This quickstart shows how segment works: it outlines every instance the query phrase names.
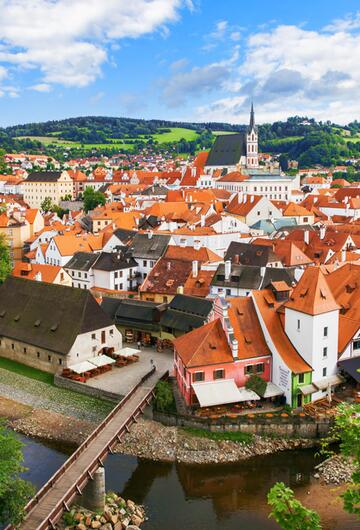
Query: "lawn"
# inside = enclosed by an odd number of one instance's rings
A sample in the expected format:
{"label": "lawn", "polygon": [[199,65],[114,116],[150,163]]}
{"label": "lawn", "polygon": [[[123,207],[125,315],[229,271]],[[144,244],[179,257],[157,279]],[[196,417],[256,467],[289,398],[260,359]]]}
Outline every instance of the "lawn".
{"label": "lawn", "polygon": [[194,140],[199,136],[197,132],[193,130],[184,128],[170,128],[170,132],[158,133],[152,135],[153,139],[160,143],[175,142],[181,140],[183,137],[186,141],[190,141]]}
{"label": "lawn", "polygon": [[0,368],[4,369],[35,380],[51,385],[53,385],[54,378],[53,374],[48,373],[22,364],[12,360],[0,357]]}
{"label": "lawn", "polygon": [[232,134],[236,134],[236,131],[227,131],[215,130],[217,131],[212,131],[212,134],[216,136]]}
{"label": "lawn", "polygon": [[253,437],[251,434],[239,432],[213,432],[205,430],[193,428],[185,428],[182,430],[193,436],[205,438],[214,440],[219,441],[224,440],[247,444],[252,443]]}

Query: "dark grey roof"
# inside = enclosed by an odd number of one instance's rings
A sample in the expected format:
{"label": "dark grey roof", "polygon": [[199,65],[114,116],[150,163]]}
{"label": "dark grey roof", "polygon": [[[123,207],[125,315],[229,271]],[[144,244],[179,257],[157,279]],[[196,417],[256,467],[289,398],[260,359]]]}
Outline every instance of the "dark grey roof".
{"label": "dark grey roof", "polygon": [[33,172],[29,174],[26,180],[26,181],[33,182],[56,182],[60,177],[62,173],[61,171],[36,171],[38,172]]}
{"label": "dark grey roof", "polygon": [[207,318],[213,307],[213,302],[207,299],[192,296],[181,294],[176,294],[168,306],[172,309],[186,313],[201,316]]}
{"label": "dark grey roof", "polygon": [[238,263],[244,265],[261,266],[266,266],[270,262],[279,261],[279,257],[276,257],[271,247],[264,245],[255,245],[232,241],[228,248],[225,256],[224,261],[229,260],[235,263]]}
{"label": "dark grey roof", "polygon": [[161,326],[164,327],[170,328],[173,330],[179,331],[183,333],[187,333],[193,329],[200,327],[204,324],[206,319],[203,317],[197,316],[168,308],[162,316],[161,321]]}
{"label": "dark grey roof", "polygon": [[160,225],[162,221],[158,217],[154,215],[151,215],[146,217],[142,217],[139,222],[139,229],[143,229],[154,228]]}
{"label": "dark grey roof", "polygon": [[294,270],[290,268],[261,267],[232,264],[230,278],[225,280],[225,264],[220,264],[212,280],[211,285],[227,288],[233,287],[236,288],[250,290],[256,290],[267,287],[272,281],[285,281],[290,287],[294,280]]}
{"label": "dark grey roof", "polygon": [[133,195],[137,195],[154,196],[152,195],[166,196],[169,190],[167,187],[157,184],[155,185],[149,186],[149,187],[142,191],[133,193]]}
{"label": "dark grey roof", "polygon": [[128,244],[134,237],[137,233],[137,231],[127,229],[117,228],[113,233],[124,245]]}
{"label": "dark grey roof", "polygon": [[210,151],[206,164],[206,166],[233,166],[240,162],[241,156],[246,156],[246,133],[238,133],[234,134],[218,135]]}
{"label": "dark grey roof", "polygon": [[78,335],[112,325],[112,321],[98,304],[90,292],[86,290],[18,278],[10,276],[0,287],[0,335],[31,345],[53,351],[60,354],[68,354]]}
{"label": "dark grey roof", "polygon": [[97,260],[99,256],[98,254],[87,252],[76,252],[72,258],[68,262],[64,267],[67,269],[77,270],[84,271],[89,271]]}
{"label": "dark grey roof", "polygon": [[360,383],[360,356],[350,358],[339,361],[338,364],[339,368],[347,373],[358,383]]}
{"label": "dark grey roof", "polygon": [[93,267],[94,270],[113,271],[135,267],[137,267],[137,263],[130,255],[120,250],[117,252],[103,252],[97,255],[99,257],[94,264]]}
{"label": "dark grey roof", "polygon": [[130,299],[116,299],[107,297],[103,299],[101,307],[106,313],[117,325],[133,327],[140,329],[160,329],[160,313],[166,308],[165,304],[159,304],[152,302]]}
{"label": "dark grey roof", "polygon": [[159,234],[152,234],[149,232],[148,234],[136,233],[135,237],[131,242],[129,246],[131,253],[134,258],[143,258],[147,259],[156,260],[160,258],[165,252],[171,239],[171,235]]}

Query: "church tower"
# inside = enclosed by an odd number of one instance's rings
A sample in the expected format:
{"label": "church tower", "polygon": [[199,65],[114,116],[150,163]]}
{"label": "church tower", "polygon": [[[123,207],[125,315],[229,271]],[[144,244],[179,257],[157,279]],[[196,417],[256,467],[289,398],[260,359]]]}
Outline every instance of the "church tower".
{"label": "church tower", "polygon": [[258,132],[257,128],[255,124],[255,117],[253,103],[251,106],[250,120],[246,135],[246,167],[250,169],[258,168],[259,164],[258,163]]}

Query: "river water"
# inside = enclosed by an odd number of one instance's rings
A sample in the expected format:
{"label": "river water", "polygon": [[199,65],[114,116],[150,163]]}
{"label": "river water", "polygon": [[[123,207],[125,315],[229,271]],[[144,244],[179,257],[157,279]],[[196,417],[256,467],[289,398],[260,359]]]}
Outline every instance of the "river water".
{"label": "river water", "polygon": [[[270,530],[279,529],[278,525],[267,516],[269,511],[266,501],[266,493],[276,481],[283,481],[294,489],[297,496],[318,510],[321,515],[324,530],[360,530],[360,523],[342,511],[340,502],[334,505],[334,496],[329,496],[329,488],[322,487],[311,478],[311,472],[316,462],[313,450],[304,450],[275,454],[248,460],[238,464],[214,466],[194,466],[156,463],[142,460],[126,455],[110,455],[106,461],[106,485],[108,490],[113,490],[130,499],[145,506],[149,521],[142,526],[143,530]],[[30,469],[23,475],[39,487],[51,476],[67,457],[65,452],[21,435],[20,437],[26,445],[24,449],[25,465]]]}

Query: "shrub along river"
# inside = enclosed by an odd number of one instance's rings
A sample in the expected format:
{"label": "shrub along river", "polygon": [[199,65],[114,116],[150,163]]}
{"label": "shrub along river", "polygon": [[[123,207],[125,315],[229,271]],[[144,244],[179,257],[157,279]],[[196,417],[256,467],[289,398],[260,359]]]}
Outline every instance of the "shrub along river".
{"label": "shrub along river", "polygon": [[[162,463],[140,460],[134,457],[118,454],[110,455],[106,461],[106,481],[107,489],[119,492],[122,496],[144,505],[149,520],[141,527],[145,530],[228,530],[267,530],[280,528],[273,520],[268,518],[269,510],[266,501],[267,490],[277,481],[283,481],[294,489],[298,498],[320,512],[324,530],[352,530],[360,528],[359,522],[354,518],[344,513],[341,504],[329,487],[321,486],[315,479],[311,478],[311,473],[317,462],[314,450],[300,450],[253,458],[236,464],[209,466],[194,466]],[[30,469],[23,476],[31,481],[39,488],[67,458],[66,452],[27,437],[18,435],[26,445],[24,449],[25,465]]]}

